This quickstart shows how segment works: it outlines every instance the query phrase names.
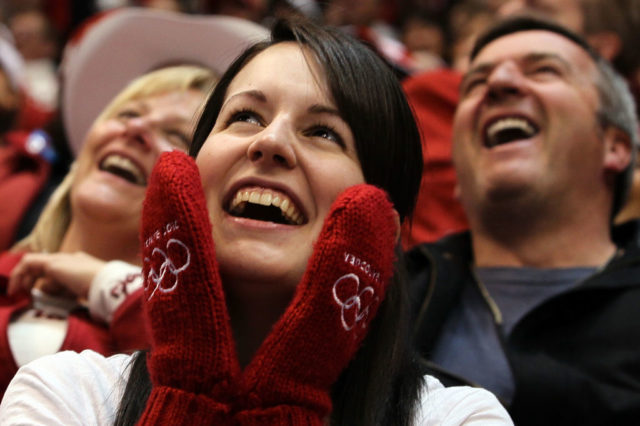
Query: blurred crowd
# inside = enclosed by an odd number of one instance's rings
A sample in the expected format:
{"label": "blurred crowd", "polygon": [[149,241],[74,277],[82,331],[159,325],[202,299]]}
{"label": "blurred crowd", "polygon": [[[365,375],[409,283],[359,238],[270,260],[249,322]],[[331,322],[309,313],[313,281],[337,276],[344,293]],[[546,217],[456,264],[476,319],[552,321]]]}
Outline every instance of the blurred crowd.
{"label": "blurred crowd", "polygon": [[[450,159],[451,121],[456,104],[459,80],[467,66],[469,50],[477,34],[502,17],[517,14],[532,14],[553,20],[582,35],[627,78],[636,98],[640,93],[640,52],[635,49],[635,29],[640,21],[640,7],[636,0],[375,0],[336,0],[319,2],[314,0],[99,0],[88,1],[70,0],[4,0],[0,8],[2,52],[1,56],[2,72],[0,130],[3,134],[10,130],[27,132],[44,129],[31,144],[37,148],[36,160],[45,163],[25,201],[17,204],[27,206],[1,220],[2,227],[12,229],[12,237],[0,238],[0,248],[4,249],[28,232],[52,189],[66,172],[73,158],[59,112],[63,53],[70,40],[82,34],[82,29],[102,14],[121,7],[140,7],[162,9],[186,14],[225,15],[244,18],[268,27],[275,16],[289,13],[300,13],[317,21],[340,27],[367,42],[389,61],[404,84],[425,140],[429,139],[429,147],[424,146],[425,178],[413,224],[405,229],[403,240],[406,249],[420,242],[434,240],[467,227],[465,216],[455,197],[455,174]],[[621,220],[635,216],[635,208],[621,214]]]}

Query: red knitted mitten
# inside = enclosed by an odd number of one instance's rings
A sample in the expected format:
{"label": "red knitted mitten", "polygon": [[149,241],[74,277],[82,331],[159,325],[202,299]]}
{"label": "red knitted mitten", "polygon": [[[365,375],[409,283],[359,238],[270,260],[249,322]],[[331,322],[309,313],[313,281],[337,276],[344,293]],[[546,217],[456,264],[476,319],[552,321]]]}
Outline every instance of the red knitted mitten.
{"label": "red knitted mitten", "polygon": [[283,316],[276,324],[245,371],[243,377],[243,392],[247,394],[248,407],[235,415],[240,425],[323,424],[331,410],[330,389],[357,351],[382,300],[393,273],[397,227],[393,207],[383,191],[370,185],[363,184],[349,188],[339,196],[332,206],[301,281],[291,302]]}
{"label": "red knitted mitten", "polygon": [[145,283],[144,304],[147,324],[152,340],[152,346],[148,356],[148,367],[153,387],[140,423],[187,424],[221,422],[228,418],[230,407],[226,401],[233,392],[232,382],[238,377],[240,369],[237,360],[214,249],[211,228],[199,174],[194,161],[184,153],[174,151],[161,156],[151,176],[142,214],[143,272]]}

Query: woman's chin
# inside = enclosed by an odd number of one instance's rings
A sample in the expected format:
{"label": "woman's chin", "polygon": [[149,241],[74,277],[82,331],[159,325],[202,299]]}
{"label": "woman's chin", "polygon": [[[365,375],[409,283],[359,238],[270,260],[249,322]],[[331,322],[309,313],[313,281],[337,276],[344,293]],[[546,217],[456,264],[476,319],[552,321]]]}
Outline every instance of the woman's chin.
{"label": "woman's chin", "polygon": [[217,256],[220,263],[220,271],[226,287],[230,286],[244,285],[258,292],[266,291],[271,293],[286,292],[291,292],[297,285],[301,279],[308,259],[302,259],[297,262],[289,256],[282,254],[278,256],[266,256],[257,252],[252,255],[248,254],[241,258],[237,256],[228,257],[224,254],[218,252]]}

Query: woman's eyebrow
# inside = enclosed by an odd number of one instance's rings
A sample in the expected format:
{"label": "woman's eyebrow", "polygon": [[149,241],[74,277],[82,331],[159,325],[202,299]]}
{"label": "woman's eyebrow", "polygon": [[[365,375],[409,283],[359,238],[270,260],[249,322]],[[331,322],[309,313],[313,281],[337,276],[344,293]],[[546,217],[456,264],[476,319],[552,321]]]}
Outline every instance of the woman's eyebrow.
{"label": "woman's eyebrow", "polygon": [[325,105],[319,104],[314,104],[308,108],[308,112],[310,113],[317,114],[327,114],[334,115],[342,119],[342,115],[339,110],[333,107]]}
{"label": "woman's eyebrow", "polygon": [[236,98],[241,97],[249,97],[254,99],[260,102],[266,102],[267,99],[265,94],[259,90],[246,90],[248,91],[243,91],[232,95],[223,103],[222,108],[223,108],[231,101]]}

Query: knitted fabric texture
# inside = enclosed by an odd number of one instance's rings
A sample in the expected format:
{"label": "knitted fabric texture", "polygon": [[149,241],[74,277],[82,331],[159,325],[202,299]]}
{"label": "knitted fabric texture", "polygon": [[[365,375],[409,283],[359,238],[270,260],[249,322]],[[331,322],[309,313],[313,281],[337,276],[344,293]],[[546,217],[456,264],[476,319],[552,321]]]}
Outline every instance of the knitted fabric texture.
{"label": "knitted fabric texture", "polygon": [[292,301],[245,370],[240,372],[217,264],[206,205],[198,171],[193,160],[179,151],[161,155],[152,174],[143,210],[143,241],[145,289],[145,310],[153,346],[148,356],[148,366],[153,388],[141,421],[146,424],[180,418],[181,411],[191,419],[194,410],[206,410],[201,419],[211,419],[221,424],[249,425],[270,424],[321,425],[331,412],[330,389],[357,351],[384,296],[393,272],[396,221],[392,205],[383,191],[366,184],[354,186],[343,192],[333,204]]}
{"label": "knitted fabric texture", "polygon": [[396,227],[392,205],[384,192],[370,185],[363,184],[352,187],[343,192],[334,203],[318,239],[304,275],[289,306],[244,372],[246,392],[257,395],[254,404],[260,408],[288,404],[310,408],[322,418],[330,413],[330,388],[355,354],[367,332],[369,322],[373,319],[384,296],[393,272]]}
{"label": "knitted fabric texture", "polygon": [[[221,402],[230,394],[230,385],[239,370],[217,264],[206,205],[198,171],[192,159],[181,152],[171,152],[161,156],[151,176],[142,216],[143,271],[145,282],[145,295],[144,304],[147,323],[153,347],[148,356],[148,368],[154,388],[161,387],[210,396]],[[184,395],[179,398],[163,398],[165,402],[178,401],[182,407]]]}

